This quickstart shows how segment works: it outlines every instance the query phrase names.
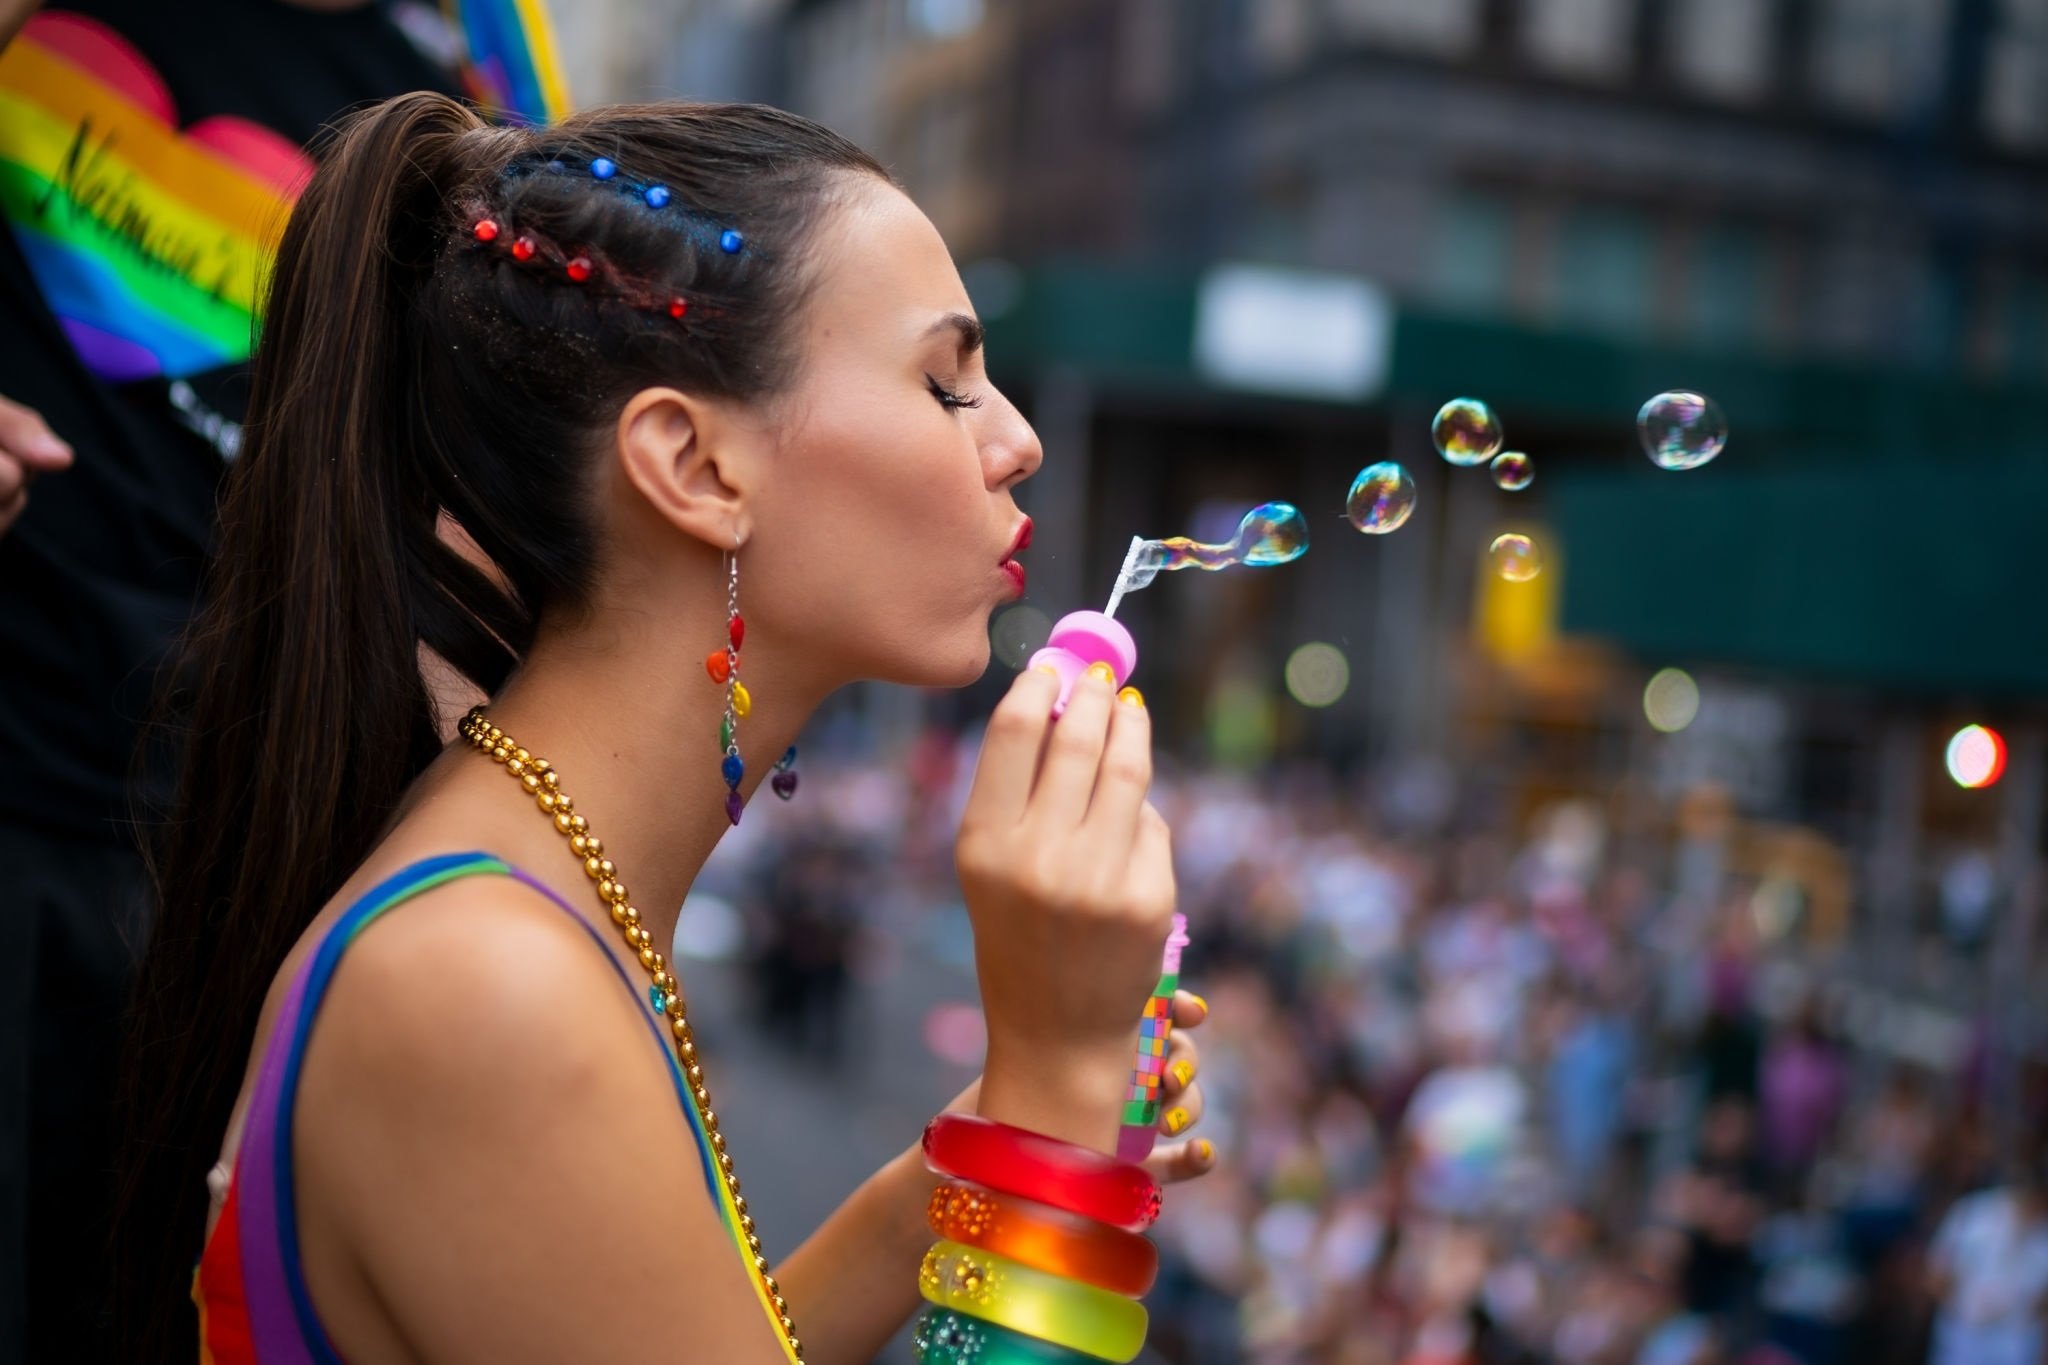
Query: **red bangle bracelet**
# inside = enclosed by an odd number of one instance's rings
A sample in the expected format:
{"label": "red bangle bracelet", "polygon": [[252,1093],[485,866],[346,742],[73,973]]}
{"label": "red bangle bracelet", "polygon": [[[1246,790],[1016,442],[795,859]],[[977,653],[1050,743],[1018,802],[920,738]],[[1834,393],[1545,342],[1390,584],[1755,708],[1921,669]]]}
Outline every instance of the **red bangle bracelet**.
{"label": "red bangle bracelet", "polygon": [[1015,1196],[998,1194],[971,1184],[948,1182],[935,1188],[926,1212],[929,1226],[939,1238],[986,1250],[1031,1267],[1137,1299],[1150,1290],[1158,1272],[1158,1256],[1154,1245],[1141,1235],[1080,1218]]}
{"label": "red bangle bracelet", "polygon": [[926,1163],[937,1172],[1133,1232],[1147,1228],[1157,1218],[1162,1201],[1159,1186],[1143,1168],[1083,1147],[973,1115],[942,1114],[928,1123],[922,1139]]}

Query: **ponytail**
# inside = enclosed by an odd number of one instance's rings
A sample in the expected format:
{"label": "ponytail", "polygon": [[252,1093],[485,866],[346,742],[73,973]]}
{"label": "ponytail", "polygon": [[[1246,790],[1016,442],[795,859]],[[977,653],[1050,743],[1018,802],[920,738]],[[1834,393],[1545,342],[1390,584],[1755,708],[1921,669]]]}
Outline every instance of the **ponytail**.
{"label": "ponytail", "polygon": [[[175,798],[151,851],[161,909],[134,997],[122,1099],[128,1132],[113,1246],[123,1361],[188,1357],[197,1335],[187,1291],[207,1208],[204,1176],[222,1141],[267,989],[292,945],[380,839],[406,789],[440,748],[418,653],[424,644],[485,692],[495,692],[530,645],[539,613],[587,606],[598,560],[587,469],[628,394],[661,383],[748,403],[788,383],[808,281],[806,247],[842,176],[888,177],[862,150],[808,120],[763,106],[666,104],[590,110],[549,129],[492,128],[452,99],[414,93],[379,104],[344,123],[287,224],[271,283],[241,455],[229,475],[206,601],[168,678],[163,710],[183,758]],[[490,576],[438,534],[446,517],[489,559]],[[588,268],[573,276],[553,267],[570,249]],[[744,252],[724,247],[722,233],[743,225]],[[504,233],[472,231],[486,217]]]}
{"label": "ponytail", "polygon": [[206,605],[193,623],[169,701],[183,728],[183,766],[172,808],[150,855],[161,906],[135,991],[123,1098],[130,1145],[120,1188],[114,1248],[123,1360],[188,1358],[198,1337],[186,1286],[205,1220],[207,1170],[230,1114],[267,986],[293,943],[372,846],[407,785],[439,748],[416,653],[428,617],[458,666],[495,686],[511,661],[503,639],[476,627],[479,611],[516,636],[515,615],[496,588],[435,538],[436,503],[405,470],[421,446],[410,304],[434,259],[445,175],[462,140],[492,136],[469,109],[443,96],[418,93],[376,107],[341,130],[288,223],[271,283],[242,453],[229,475]]}

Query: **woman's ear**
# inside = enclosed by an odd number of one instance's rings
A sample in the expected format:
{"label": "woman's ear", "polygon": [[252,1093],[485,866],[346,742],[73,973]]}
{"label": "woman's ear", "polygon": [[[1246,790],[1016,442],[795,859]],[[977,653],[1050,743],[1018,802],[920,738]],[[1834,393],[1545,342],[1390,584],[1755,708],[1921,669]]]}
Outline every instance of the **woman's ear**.
{"label": "woman's ear", "polygon": [[619,466],[629,484],[657,515],[688,534],[722,551],[745,542],[751,532],[746,496],[751,474],[750,446],[742,429],[717,405],[666,386],[642,390],[629,399],[619,417],[615,436]]}

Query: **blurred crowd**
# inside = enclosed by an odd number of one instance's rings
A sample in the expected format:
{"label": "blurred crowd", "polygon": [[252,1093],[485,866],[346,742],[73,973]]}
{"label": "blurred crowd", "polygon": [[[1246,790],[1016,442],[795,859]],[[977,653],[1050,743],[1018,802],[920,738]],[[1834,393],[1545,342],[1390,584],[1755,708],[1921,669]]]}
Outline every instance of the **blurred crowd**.
{"label": "blurred crowd", "polygon": [[[1918,1066],[1841,1034],[1820,976],[1786,968],[1784,948],[1760,934],[1749,890],[1686,876],[1684,852],[1619,846],[1592,805],[1566,802],[1515,820],[1457,818],[1455,792],[1424,793],[1435,811],[1418,823],[1413,789],[1346,785],[1311,769],[1254,775],[1166,772],[1155,796],[1174,827],[1182,900],[1194,933],[1184,979],[1214,1007],[1201,1036],[1206,1111],[1200,1128],[1224,1153],[1218,1172],[1175,1191],[1157,1231],[1165,1268],[1153,1296],[1152,1350],[1177,1365],[2011,1365],[2043,1365],[2048,1279],[2048,1168],[1993,1120],[1981,1066]],[[972,764],[973,738],[932,732],[900,763],[829,768],[805,788],[812,808],[794,821],[752,823],[732,865],[752,868],[737,891],[762,1014],[798,1048],[830,1054],[864,945],[891,954],[954,910],[949,843]]]}

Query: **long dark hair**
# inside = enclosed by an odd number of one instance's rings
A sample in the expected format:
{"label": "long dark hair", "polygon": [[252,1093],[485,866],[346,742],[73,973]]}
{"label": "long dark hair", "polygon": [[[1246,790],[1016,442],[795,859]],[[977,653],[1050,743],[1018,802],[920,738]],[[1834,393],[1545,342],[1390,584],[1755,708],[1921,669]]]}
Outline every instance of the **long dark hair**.
{"label": "long dark hair", "polygon": [[[286,227],[271,283],[242,452],[227,481],[216,560],[165,702],[183,754],[178,790],[151,852],[161,909],[139,977],[123,1086],[127,1138],[114,1245],[122,1360],[189,1359],[198,1337],[187,1294],[207,1207],[204,1176],[219,1147],[269,981],[312,918],[371,850],[405,789],[440,748],[418,660],[424,644],[485,690],[496,691],[531,640],[541,611],[576,611],[590,594],[596,551],[586,478],[601,437],[630,393],[657,383],[739,401],[766,398],[791,381],[796,319],[815,275],[804,266],[815,227],[846,177],[887,173],[859,148],[815,124],[769,107],[670,104],[596,109],[544,130],[493,127],[447,97],[414,93],[366,109],[339,128]],[[436,533],[452,517],[499,570],[495,582]]]}

